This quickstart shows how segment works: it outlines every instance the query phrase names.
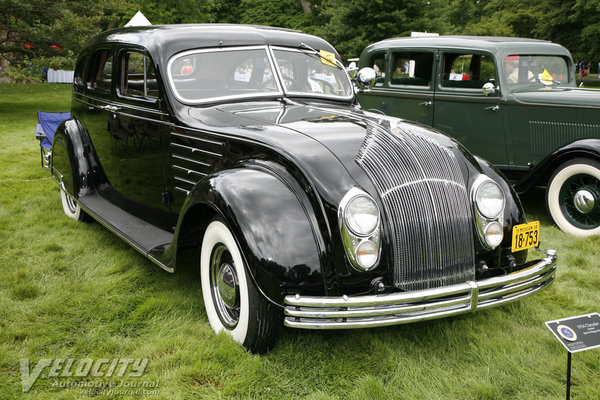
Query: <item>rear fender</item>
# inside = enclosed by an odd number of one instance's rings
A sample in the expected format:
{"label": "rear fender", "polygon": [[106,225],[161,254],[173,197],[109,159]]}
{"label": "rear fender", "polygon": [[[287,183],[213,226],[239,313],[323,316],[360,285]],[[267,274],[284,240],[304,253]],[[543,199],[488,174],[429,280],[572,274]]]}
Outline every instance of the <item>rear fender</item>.
{"label": "rear fender", "polygon": [[81,123],[75,119],[69,119],[59,126],[53,141],[51,163],[51,174],[57,183],[73,196],[78,197],[94,191],[97,186],[106,182],[106,178],[94,152],[92,143],[88,133]]}

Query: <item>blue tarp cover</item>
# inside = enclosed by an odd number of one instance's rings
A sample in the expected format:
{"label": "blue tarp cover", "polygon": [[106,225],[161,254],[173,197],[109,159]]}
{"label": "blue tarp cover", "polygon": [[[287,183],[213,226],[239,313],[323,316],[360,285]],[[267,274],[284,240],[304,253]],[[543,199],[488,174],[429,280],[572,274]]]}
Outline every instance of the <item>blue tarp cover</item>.
{"label": "blue tarp cover", "polygon": [[61,123],[71,117],[71,113],[69,112],[62,113],[38,111],[38,119],[39,123],[36,129],[36,134],[39,133],[43,134],[45,137],[41,141],[40,145],[45,149],[49,151],[52,147],[52,143],[56,130]]}

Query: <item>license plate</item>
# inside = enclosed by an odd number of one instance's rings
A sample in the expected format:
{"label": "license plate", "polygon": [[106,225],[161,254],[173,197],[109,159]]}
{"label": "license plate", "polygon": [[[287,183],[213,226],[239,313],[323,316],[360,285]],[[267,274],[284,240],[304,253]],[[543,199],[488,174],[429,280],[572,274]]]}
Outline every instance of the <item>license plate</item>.
{"label": "license plate", "polygon": [[511,251],[514,252],[538,246],[539,244],[539,221],[535,221],[533,222],[514,226],[512,236],[512,247]]}

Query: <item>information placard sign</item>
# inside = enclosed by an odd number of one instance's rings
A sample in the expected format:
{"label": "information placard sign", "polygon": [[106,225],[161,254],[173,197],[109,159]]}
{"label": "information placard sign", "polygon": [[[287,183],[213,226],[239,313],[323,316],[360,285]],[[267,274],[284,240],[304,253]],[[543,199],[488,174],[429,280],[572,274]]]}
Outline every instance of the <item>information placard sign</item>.
{"label": "information placard sign", "polygon": [[547,326],[568,351],[570,353],[574,353],[600,347],[600,314],[598,313],[584,315],[546,322]]}

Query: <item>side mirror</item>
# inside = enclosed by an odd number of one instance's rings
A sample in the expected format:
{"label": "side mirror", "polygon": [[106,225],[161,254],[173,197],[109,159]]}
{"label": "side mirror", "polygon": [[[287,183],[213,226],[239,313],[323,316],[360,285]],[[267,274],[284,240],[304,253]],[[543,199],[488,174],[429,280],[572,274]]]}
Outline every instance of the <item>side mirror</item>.
{"label": "side mirror", "polygon": [[496,89],[495,85],[491,82],[488,82],[484,84],[482,88],[482,91],[485,96],[490,96],[495,94],[497,89]]}
{"label": "side mirror", "polygon": [[358,73],[356,76],[356,81],[358,85],[361,89],[369,89],[373,87],[375,83],[376,76],[376,72],[373,68],[365,67],[358,71]]}
{"label": "side mirror", "polygon": [[358,71],[358,66],[357,68],[356,62],[352,61],[346,68],[346,70],[351,78],[352,79],[354,79]]}

